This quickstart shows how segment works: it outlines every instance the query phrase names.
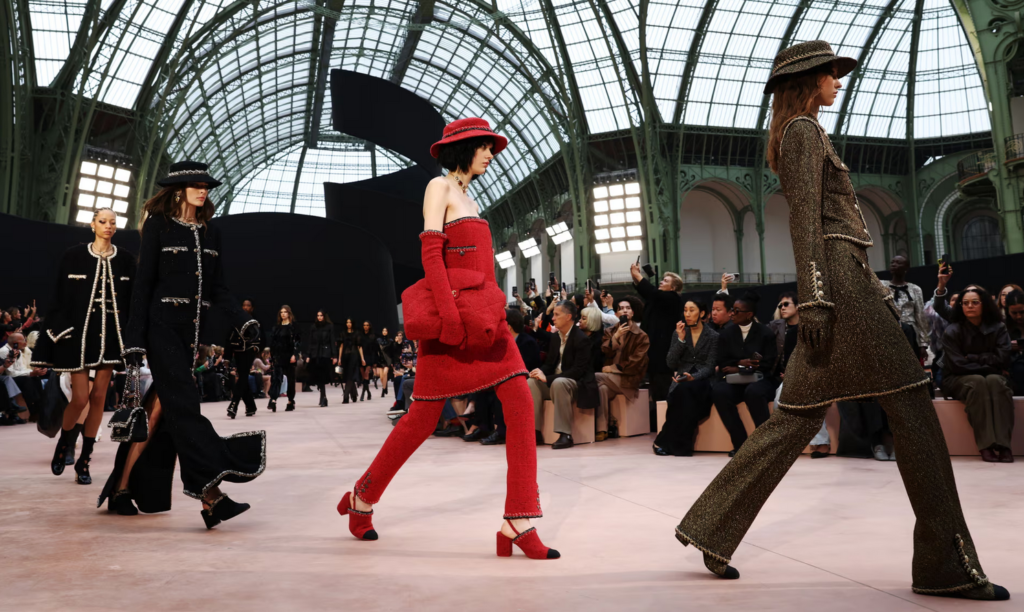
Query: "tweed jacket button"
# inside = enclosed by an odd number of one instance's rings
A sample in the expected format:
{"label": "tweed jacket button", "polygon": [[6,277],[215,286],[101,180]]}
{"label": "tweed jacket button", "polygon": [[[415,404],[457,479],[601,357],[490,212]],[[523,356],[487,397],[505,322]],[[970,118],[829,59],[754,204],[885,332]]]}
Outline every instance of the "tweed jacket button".
{"label": "tweed jacket button", "polygon": [[197,270],[195,273],[196,276],[199,276],[200,274],[199,270],[198,272]]}
{"label": "tweed jacket button", "polygon": [[194,318],[193,323],[197,323],[197,319],[195,319]]}

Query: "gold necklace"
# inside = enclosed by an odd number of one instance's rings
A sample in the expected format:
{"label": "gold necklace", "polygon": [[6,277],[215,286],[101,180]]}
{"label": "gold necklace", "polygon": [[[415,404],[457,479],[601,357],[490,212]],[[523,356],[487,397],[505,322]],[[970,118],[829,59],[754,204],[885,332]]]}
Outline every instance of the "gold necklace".
{"label": "gold necklace", "polygon": [[468,187],[458,176],[453,173],[448,173],[456,182],[464,194],[468,192]]}

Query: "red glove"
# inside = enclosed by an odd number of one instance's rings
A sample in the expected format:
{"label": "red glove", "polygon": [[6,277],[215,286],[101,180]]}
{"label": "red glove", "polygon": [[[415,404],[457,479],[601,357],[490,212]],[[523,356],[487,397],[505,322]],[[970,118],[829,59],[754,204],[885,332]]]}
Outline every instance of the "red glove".
{"label": "red glove", "polygon": [[445,344],[453,346],[460,346],[465,339],[466,333],[458,311],[449,281],[443,257],[447,237],[443,232],[428,230],[420,234],[422,246],[422,262],[425,273],[425,277],[429,283],[442,324],[439,340]]}

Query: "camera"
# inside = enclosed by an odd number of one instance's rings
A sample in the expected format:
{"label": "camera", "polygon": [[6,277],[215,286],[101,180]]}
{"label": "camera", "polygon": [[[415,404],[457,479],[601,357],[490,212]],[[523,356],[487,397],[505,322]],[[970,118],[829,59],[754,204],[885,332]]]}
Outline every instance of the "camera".
{"label": "camera", "polygon": [[622,315],[619,319],[621,325],[628,325],[629,323],[629,319],[626,315]]}
{"label": "camera", "polygon": [[512,289],[512,295],[515,296],[518,294],[518,288],[517,286],[513,286]]}

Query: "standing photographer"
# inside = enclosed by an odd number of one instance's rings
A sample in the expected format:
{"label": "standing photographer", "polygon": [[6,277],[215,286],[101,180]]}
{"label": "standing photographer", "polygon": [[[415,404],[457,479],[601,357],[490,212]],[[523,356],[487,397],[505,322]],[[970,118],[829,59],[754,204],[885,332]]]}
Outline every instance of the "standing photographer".
{"label": "standing photographer", "polygon": [[677,322],[681,320],[682,304],[680,293],[683,288],[682,278],[674,273],[666,271],[656,289],[644,276],[638,263],[634,263],[630,269],[636,290],[645,303],[641,327],[650,340],[648,372],[649,370],[651,400],[655,402],[665,400],[672,381],[672,370],[667,364],[667,356],[671,341],[674,335]]}

